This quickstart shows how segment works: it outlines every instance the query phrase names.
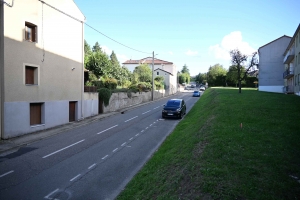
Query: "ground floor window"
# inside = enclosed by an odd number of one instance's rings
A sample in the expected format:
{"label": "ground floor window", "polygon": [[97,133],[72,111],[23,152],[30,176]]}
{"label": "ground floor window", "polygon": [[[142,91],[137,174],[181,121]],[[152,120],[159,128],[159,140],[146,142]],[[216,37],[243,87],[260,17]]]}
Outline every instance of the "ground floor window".
{"label": "ground floor window", "polygon": [[42,107],[43,103],[30,103],[30,125],[35,125],[42,124]]}

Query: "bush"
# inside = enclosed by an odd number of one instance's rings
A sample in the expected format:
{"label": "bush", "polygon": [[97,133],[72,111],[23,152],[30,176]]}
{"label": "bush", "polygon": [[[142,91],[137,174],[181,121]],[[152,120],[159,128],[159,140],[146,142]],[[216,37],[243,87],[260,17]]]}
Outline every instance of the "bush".
{"label": "bush", "polygon": [[112,94],[110,90],[106,88],[100,88],[98,91],[99,95],[99,99],[102,99],[104,103],[105,106],[108,106],[109,105],[109,101]]}

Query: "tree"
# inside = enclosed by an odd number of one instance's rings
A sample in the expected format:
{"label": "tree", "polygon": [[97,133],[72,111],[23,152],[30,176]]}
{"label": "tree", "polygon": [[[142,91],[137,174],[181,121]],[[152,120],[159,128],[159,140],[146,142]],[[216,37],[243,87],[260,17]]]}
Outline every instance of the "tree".
{"label": "tree", "polygon": [[225,83],[225,78],[227,71],[223,66],[219,64],[216,64],[212,66],[211,65],[207,74],[207,81],[209,85],[213,86],[224,85]]}
{"label": "tree", "polygon": [[[229,83],[229,85],[235,84],[237,88],[238,80],[238,75],[237,70],[238,72],[237,66],[233,65],[231,66],[230,66],[226,76],[226,79]],[[245,68],[246,67],[242,66],[241,71],[243,73],[245,72]],[[245,81],[241,82],[244,83],[245,83]]]}
{"label": "tree", "polygon": [[133,74],[136,80],[137,77],[137,81],[142,82],[152,82],[152,71],[148,65],[146,64],[142,64],[138,66],[134,69]]}
{"label": "tree", "polygon": [[89,44],[88,44],[86,40],[84,40],[84,49],[85,55],[87,55],[91,53],[91,48]]}
{"label": "tree", "polygon": [[200,74],[196,75],[195,80],[197,82],[200,84],[205,84],[207,82],[206,77],[207,77],[206,73],[198,73]]}
{"label": "tree", "polygon": [[103,52],[101,51],[102,50],[91,53],[91,54],[86,64],[86,68],[94,73],[98,78],[101,76],[113,77],[111,76],[113,70],[111,66],[111,63],[108,56]]}
{"label": "tree", "polygon": [[242,70],[243,64],[247,61],[248,57],[247,55],[241,53],[240,50],[236,49],[230,51],[231,60],[232,64],[236,66],[237,68],[237,72],[239,88],[239,93],[241,93],[241,81],[245,79],[247,75],[247,74],[253,67],[258,65],[257,52],[255,52],[253,53],[250,61],[248,65],[248,68],[243,73]]}
{"label": "tree", "polygon": [[92,49],[93,53],[94,52],[102,51],[102,50],[98,42],[96,42]]}
{"label": "tree", "polygon": [[189,71],[188,67],[185,65],[187,64],[185,64],[182,69],[181,72],[181,73],[185,73],[190,74]]}
{"label": "tree", "polygon": [[113,50],[110,56],[110,58],[112,65],[115,65],[120,67],[120,65],[116,55],[114,52]]}

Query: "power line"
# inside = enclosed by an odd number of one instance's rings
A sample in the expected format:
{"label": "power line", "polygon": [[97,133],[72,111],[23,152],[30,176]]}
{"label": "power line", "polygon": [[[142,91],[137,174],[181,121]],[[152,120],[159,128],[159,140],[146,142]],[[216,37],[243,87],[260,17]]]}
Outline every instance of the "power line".
{"label": "power line", "polygon": [[147,54],[151,54],[151,53],[138,50],[121,43],[106,35],[90,25],[81,20],[78,19],[62,11],[47,3],[42,0],[38,0],[42,3],[46,5],[63,14],[81,23],[85,23],[84,24],[92,29],[97,32],[109,39],[125,47],[138,52]]}

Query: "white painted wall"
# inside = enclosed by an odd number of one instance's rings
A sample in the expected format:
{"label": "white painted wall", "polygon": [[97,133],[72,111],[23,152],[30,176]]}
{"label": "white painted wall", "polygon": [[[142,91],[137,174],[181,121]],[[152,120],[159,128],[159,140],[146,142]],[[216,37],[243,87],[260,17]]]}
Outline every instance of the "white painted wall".
{"label": "white painted wall", "polygon": [[259,86],[258,89],[259,91],[270,92],[279,93],[283,93],[283,86]]}

